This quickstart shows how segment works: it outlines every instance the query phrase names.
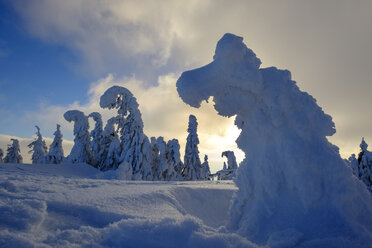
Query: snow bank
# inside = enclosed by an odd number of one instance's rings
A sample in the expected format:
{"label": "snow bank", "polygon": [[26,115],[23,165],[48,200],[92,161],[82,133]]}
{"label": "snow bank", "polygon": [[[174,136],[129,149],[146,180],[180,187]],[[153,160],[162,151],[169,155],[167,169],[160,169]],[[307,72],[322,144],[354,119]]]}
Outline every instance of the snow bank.
{"label": "snow bank", "polygon": [[177,89],[183,101],[194,107],[199,107],[202,101],[213,95],[214,107],[220,115],[230,117],[236,115],[235,123],[242,132],[236,142],[246,155],[237,172],[236,184],[239,189],[235,195],[231,207],[229,229],[237,232],[259,244],[277,245],[286,247],[312,244],[330,246],[348,241],[355,247],[369,246],[372,241],[372,199],[361,183],[356,180],[339,155],[338,148],[328,142],[326,136],[334,135],[335,129],[331,117],[323,112],[314,98],[305,92],[300,91],[295,82],[291,80],[290,72],[272,67],[260,69],[261,63],[252,50],[246,47],[242,38],[231,34],[225,34],[217,45],[213,62],[203,67],[183,73],[177,82]]}
{"label": "snow bank", "polygon": [[95,179],[107,174],[85,164],[41,164],[0,164],[0,247],[257,247],[252,243],[239,235],[230,233],[221,226],[227,224],[229,203],[236,188],[231,181],[221,182],[202,181],[194,182],[161,182],[112,180]]}

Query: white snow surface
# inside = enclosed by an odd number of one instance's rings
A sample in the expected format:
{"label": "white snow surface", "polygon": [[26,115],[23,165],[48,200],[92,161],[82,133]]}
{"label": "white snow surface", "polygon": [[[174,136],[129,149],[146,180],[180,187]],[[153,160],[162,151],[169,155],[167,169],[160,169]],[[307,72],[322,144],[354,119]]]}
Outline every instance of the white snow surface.
{"label": "white snow surface", "polygon": [[189,182],[168,182],[126,181],[113,179],[113,171],[102,172],[86,164],[0,164],[0,247],[257,247],[253,243],[236,234],[227,232],[225,228],[221,227],[227,223],[229,203],[233,193],[237,190],[232,181],[216,182],[207,181]]}
{"label": "white snow surface", "polygon": [[[213,96],[214,106],[220,115],[229,117],[235,116],[235,123],[241,132],[237,142],[239,148],[243,150],[246,156],[237,170],[236,183],[239,190],[234,196],[230,214],[229,230],[235,231],[256,243],[289,247],[295,246],[322,247],[372,247],[372,198],[365,186],[353,176],[351,170],[341,158],[337,147],[328,142],[326,137],[335,134],[334,124],[331,117],[323,112],[311,95],[300,90],[287,70],[280,70],[274,67],[260,69],[261,61],[243,42],[243,38],[230,34],[225,34],[217,44],[215,54],[211,63],[203,67],[182,73],[177,82],[178,92],[183,101],[194,107],[200,107],[201,102]],[[292,242],[287,238],[292,236]]]}

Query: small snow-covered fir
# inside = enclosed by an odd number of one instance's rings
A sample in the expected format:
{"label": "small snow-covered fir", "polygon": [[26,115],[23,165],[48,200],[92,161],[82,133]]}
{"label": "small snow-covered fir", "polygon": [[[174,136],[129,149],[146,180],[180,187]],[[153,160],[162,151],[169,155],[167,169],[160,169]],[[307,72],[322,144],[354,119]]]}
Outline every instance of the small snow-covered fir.
{"label": "small snow-covered fir", "polygon": [[54,133],[54,138],[49,148],[49,152],[44,158],[44,163],[51,164],[61,164],[64,158],[64,152],[62,144],[63,140],[63,136],[61,130],[60,131],[60,126],[61,125],[57,124],[57,129]]}
{"label": "small snow-covered fir", "polygon": [[17,139],[11,139],[12,143],[13,144],[9,145],[8,144],[7,153],[4,159],[4,163],[16,163],[16,164],[24,162],[23,161],[23,159],[20,153],[20,149],[19,142]]}
{"label": "small snow-covered fir", "polygon": [[44,141],[40,132],[40,128],[37,126],[35,126],[37,130],[36,135],[36,137],[33,142],[32,142],[27,146],[32,149],[28,152],[33,154],[31,159],[33,164],[37,163],[41,163],[44,162],[44,158],[47,153],[47,147],[45,141],[45,139]]}

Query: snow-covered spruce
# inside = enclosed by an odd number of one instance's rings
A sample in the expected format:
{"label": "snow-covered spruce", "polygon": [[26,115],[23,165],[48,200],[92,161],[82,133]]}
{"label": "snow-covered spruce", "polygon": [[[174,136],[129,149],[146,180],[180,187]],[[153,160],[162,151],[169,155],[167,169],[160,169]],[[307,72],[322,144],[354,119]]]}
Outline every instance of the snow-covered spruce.
{"label": "snow-covered spruce", "polygon": [[92,159],[91,158],[90,138],[89,133],[89,126],[88,117],[84,115],[84,113],[78,110],[71,110],[64,113],[64,118],[69,122],[74,121],[74,129],[73,131],[75,136],[74,141],[74,145],[69,156],[66,157],[66,162],[71,163],[84,163],[91,164]]}
{"label": "snow-covered spruce", "polygon": [[151,137],[152,158],[152,162],[153,180],[166,180],[166,175],[165,175],[168,165],[167,167],[166,148],[166,142],[165,142],[163,137],[157,137],[159,138]]}
{"label": "snow-covered spruce", "polygon": [[204,161],[201,166],[201,174],[200,172],[201,177],[199,177],[203,180],[210,180],[211,175],[210,170],[210,168],[208,160],[208,156],[206,154],[204,157]]}
{"label": "snow-covered spruce", "polygon": [[4,154],[2,149],[0,147],[0,163],[3,163],[3,158]]}
{"label": "snow-covered spruce", "polygon": [[33,154],[31,159],[33,164],[36,164],[45,162],[44,156],[47,154],[47,147],[45,141],[44,141],[40,132],[40,128],[37,126],[35,126],[37,130],[36,135],[36,137],[28,146],[31,150],[28,152]]}
{"label": "snow-covered spruce", "polygon": [[92,163],[94,167],[98,167],[100,160],[99,154],[103,147],[103,126],[102,117],[100,113],[96,112],[92,112],[92,113],[88,115],[88,117],[92,117],[95,122],[95,126],[93,130],[90,133],[92,139],[91,140],[91,151]]}
{"label": "snow-covered spruce", "polygon": [[147,137],[143,132],[143,124],[141,114],[138,108],[138,104],[136,99],[128,89],[118,86],[113,86],[107,90],[100,98],[100,107],[111,109],[116,108],[118,111],[118,126],[120,134],[121,147],[123,148],[120,158],[120,164],[126,166],[131,165],[133,173],[132,179],[136,180],[140,179],[147,180],[152,180],[151,169],[151,146]]}
{"label": "snow-covered spruce", "polygon": [[349,158],[350,165],[352,169],[355,176],[362,181],[367,186],[368,190],[372,193],[372,152],[371,152],[367,150],[368,146],[368,145],[365,141],[363,137],[360,145],[361,151],[358,155],[358,159],[356,159],[355,154],[351,154],[353,155]]}
{"label": "snow-covered spruce", "polygon": [[153,180],[157,180],[166,181],[176,180],[177,178],[176,172],[174,168],[174,163],[177,158],[175,158],[171,151],[168,150],[168,146],[163,137],[154,138],[156,137],[151,137],[152,158],[152,162]]}
{"label": "snow-covered spruce", "polygon": [[216,172],[217,178],[219,180],[231,180],[235,177],[237,168],[238,167],[237,165],[236,158],[233,151],[224,151],[223,153],[222,151],[221,157],[226,157],[227,159],[227,165],[224,161],[223,165],[223,169],[219,171]]}
{"label": "snow-covered spruce", "polygon": [[172,139],[167,142],[167,153],[166,158],[167,156],[167,162],[169,167],[173,168],[175,175],[172,180],[179,180],[177,181],[183,180],[182,171],[183,173],[184,167],[184,166],[180,158],[180,147],[179,143],[177,139]]}
{"label": "snow-covered spruce", "polygon": [[225,34],[217,45],[213,62],[203,67],[183,73],[177,82],[178,92],[183,101],[194,107],[200,107],[201,102],[213,96],[214,106],[220,115],[230,117],[236,115],[235,123],[242,132],[237,140],[238,147],[245,152],[245,158],[237,170],[236,183],[238,191],[234,196],[230,210],[230,221],[228,227],[231,231],[236,231],[258,244],[268,245],[320,247],[338,246],[353,247],[368,247],[372,242],[372,197],[359,180],[356,180],[340,155],[337,147],[328,142],[326,137],[335,134],[334,124],[331,117],[323,112],[313,97],[299,89],[295,82],[291,80],[290,72],[272,67],[260,69],[261,62],[256,56],[243,42],[243,38],[230,34]]}
{"label": "snow-covered spruce", "polygon": [[236,160],[236,159],[235,155],[233,151],[224,151],[223,153],[222,151],[221,157],[226,157],[227,159],[227,169],[232,170],[236,170],[238,167]]}
{"label": "snow-covered spruce", "polygon": [[49,164],[61,164],[64,158],[64,152],[62,144],[63,140],[63,136],[61,130],[60,131],[60,126],[61,125],[57,124],[57,128],[55,132],[54,133],[54,138],[49,148],[49,152],[44,158],[44,163]]}
{"label": "snow-covered spruce", "polygon": [[194,115],[190,115],[189,118],[188,128],[187,130],[189,134],[188,134],[184,158],[184,165],[183,176],[185,180],[196,180],[200,179],[201,169],[201,164],[199,156],[199,152],[198,147],[199,141],[197,133],[197,125],[198,125],[196,117]]}
{"label": "snow-covered spruce", "polygon": [[9,145],[8,144],[7,153],[4,159],[4,163],[16,163],[16,164],[24,162],[23,161],[23,159],[20,153],[20,149],[19,142],[17,139],[11,139],[12,143],[13,144]]}
{"label": "snow-covered spruce", "polygon": [[113,117],[108,120],[103,132],[102,144],[100,146],[100,151],[96,154],[95,158],[97,161],[97,166],[100,170],[105,171],[111,169],[117,169],[119,165],[120,156],[121,152],[121,147],[118,135],[115,129],[115,125],[117,121],[116,117]]}

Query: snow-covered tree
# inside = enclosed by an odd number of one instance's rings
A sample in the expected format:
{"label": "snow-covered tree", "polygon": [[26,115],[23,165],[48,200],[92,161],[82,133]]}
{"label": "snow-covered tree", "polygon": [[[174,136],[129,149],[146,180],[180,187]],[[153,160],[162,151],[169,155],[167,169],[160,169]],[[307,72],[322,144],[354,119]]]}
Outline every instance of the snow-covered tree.
{"label": "snow-covered tree", "polygon": [[165,142],[163,137],[157,137],[159,138],[151,137],[152,158],[152,168],[153,180],[167,180],[166,178],[166,174],[168,167],[167,163],[166,150],[166,142]]}
{"label": "snow-covered tree", "polygon": [[90,134],[92,138],[91,143],[91,154],[93,162],[93,167],[98,167],[98,166],[100,162],[99,154],[100,152],[103,148],[103,126],[102,117],[100,113],[96,112],[92,112],[88,117],[92,117],[95,122],[95,126],[93,130],[92,130]]}
{"label": "snow-covered tree", "polygon": [[88,117],[84,115],[84,113],[78,110],[71,110],[64,113],[64,118],[69,122],[74,121],[74,132],[73,130],[75,136],[74,141],[74,145],[69,156],[66,157],[66,162],[71,163],[86,163],[91,164],[91,150],[90,145],[89,126]]}
{"label": "snow-covered tree", "polygon": [[13,144],[9,145],[8,144],[7,153],[4,159],[4,163],[22,163],[23,161],[23,159],[20,153],[20,149],[19,142],[17,139],[11,139],[12,143]]}
{"label": "snow-covered tree", "polygon": [[120,158],[120,163],[127,163],[131,165],[133,170],[133,180],[151,180],[151,146],[147,137],[143,132],[143,123],[141,114],[138,108],[139,106],[136,99],[128,89],[118,86],[113,86],[107,90],[100,98],[100,107],[111,109],[116,108],[118,111],[118,127],[120,134],[121,145],[123,149]]}
{"label": "snow-covered tree", "polygon": [[55,132],[54,133],[54,138],[49,148],[49,152],[44,158],[44,163],[51,164],[59,164],[63,162],[64,156],[64,152],[62,144],[63,140],[63,136],[61,130],[60,131],[60,126],[61,125],[57,124],[57,128]]}
{"label": "snow-covered tree", "polygon": [[36,134],[36,138],[27,146],[32,149],[28,152],[33,154],[31,159],[33,164],[41,163],[45,162],[44,157],[47,153],[47,147],[45,141],[44,141],[40,132],[40,128],[37,126],[35,126],[37,130]]}
{"label": "snow-covered tree", "polygon": [[185,180],[196,180],[200,179],[201,165],[198,147],[199,141],[197,133],[197,125],[198,125],[196,117],[194,115],[190,115],[189,118],[189,122],[187,131],[189,132],[186,145],[184,159],[184,165],[183,176]]}
{"label": "snow-covered tree", "polygon": [[174,179],[169,179],[172,180],[183,180],[182,171],[183,173],[184,166],[180,158],[180,147],[179,143],[177,139],[172,139],[167,142],[167,162],[169,167],[173,168],[175,174]]}
{"label": "snow-covered tree", "polygon": [[236,160],[236,159],[235,155],[233,151],[224,151],[223,153],[222,151],[221,157],[226,157],[227,159],[227,169],[232,170],[236,170],[238,167]]}
{"label": "snow-covered tree", "polygon": [[96,154],[97,166],[100,170],[105,171],[111,169],[117,169],[119,165],[120,161],[121,147],[118,135],[115,129],[115,125],[117,121],[116,117],[113,117],[108,120],[103,132],[102,144],[100,146],[100,151]]}
{"label": "snow-covered tree", "polygon": [[3,163],[3,158],[4,154],[2,149],[0,147],[0,163]]}
{"label": "snow-covered tree", "polygon": [[349,159],[349,163],[353,171],[354,175],[362,181],[366,185],[370,192],[372,192],[372,152],[371,152],[367,150],[368,146],[368,145],[365,141],[363,137],[360,146],[361,150],[359,154],[357,160],[354,153]]}
{"label": "snow-covered tree", "polygon": [[152,157],[152,162],[153,180],[164,180],[166,181],[177,180],[177,175],[174,166],[177,162],[176,163],[177,157],[176,159],[177,154],[174,154],[174,150],[169,150],[169,148],[163,137],[159,137],[156,139],[155,137],[151,137]]}
{"label": "snow-covered tree", "polygon": [[221,157],[226,157],[227,159],[227,165],[225,161],[223,164],[223,169],[219,171],[216,172],[217,178],[219,180],[230,180],[234,178],[238,167],[237,165],[236,158],[233,151],[224,151],[223,153],[222,151]]}
{"label": "snow-covered tree", "polygon": [[209,180],[210,178],[211,173],[210,172],[210,168],[208,160],[208,156],[206,154],[204,157],[204,161],[201,166],[202,167],[201,172],[201,178],[199,179],[205,180]]}

